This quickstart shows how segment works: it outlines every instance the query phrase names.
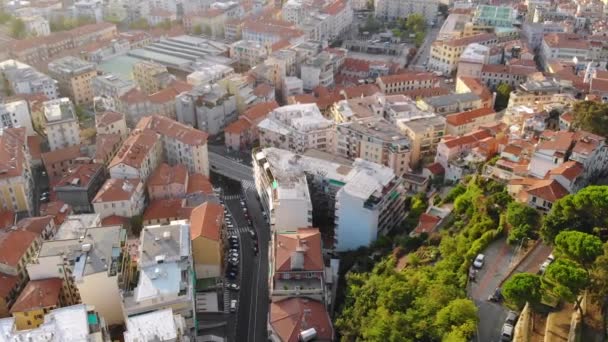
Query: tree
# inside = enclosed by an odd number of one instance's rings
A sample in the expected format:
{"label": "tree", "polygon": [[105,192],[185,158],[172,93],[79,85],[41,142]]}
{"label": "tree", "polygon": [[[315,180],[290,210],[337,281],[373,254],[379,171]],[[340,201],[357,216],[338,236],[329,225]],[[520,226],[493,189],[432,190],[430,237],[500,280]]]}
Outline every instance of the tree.
{"label": "tree", "polygon": [[584,270],[589,270],[595,261],[603,252],[601,240],[596,236],[581,232],[575,231],[562,231],[555,237],[555,246],[559,256],[564,256],[573,261],[578,263],[586,269]]}
{"label": "tree", "polygon": [[575,194],[566,196],[555,202],[551,210],[544,220],[540,231],[543,238],[548,244],[553,244],[555,238],[561,231],[566,230],[580,231],[590,234],[594,233],[595,227],[608,227],[608,215],[604,212],[608,206],[608,186],[589,186],[584,188]]}
{"label": "tree", "polygon": [[463,333],[467,337],[471,337],[476,330],[478,318],[476,305],[470,300],[465,298],[460,298],[453,300],[440,310],[436,315],[435,324],[437,331],[436,335],[439,337],[445,336],[455,329]]}
{"label": "tree", "polygon": [[526,302],[530,303],[530,305],[534,306],[539,304],[541,300],[541,281],[539,276],[531,273],[518,273],[509,278],[503,285],[501,289],[503,295],[507,303],[518,309],[522,309]]}
{"label": "tree", "polygon": [[148,22],[145,18],[141,18],[132,22],[129,26],[131,29],[135,29],[146,30],[150,28],[150,26]]}
{"label": "tree", "polygon": [[573,127],[606,137],[608,137],[608,104],[591,101],[581,101],[575,103],[571,112],[574,118]]}
{"label": "tree", "polygon": [[11,19],[10,32],[11,37],[15,38],[16,39],[22,39],[26,37],[27,33],[26,29],[25,24],[22,19],[17,18]]}
{"label": "tree", "polygon": [[501,83],[497,86],[496,90],[495,111],[499,111],[507,107],[510,95],[512,89],[510,85],[505,83]]}
{"label": "tree", "polygon": [[418,13],[414,13],[409,16],[406,20],[406,21],[405,25],[408,30],[412,32],[424,32],[426,28],[426,20],[424,16]]}
{"label": "tree", "polygon": [[202,28],[200,24],[199,25],[195,25],[193,28],[193,34],[196,35],[202,35],[203,31],[202,32]]}
{"label": "tree", "polygon": [[525,238],[535,238],[539,220],[539,215],[537,211],[519,202],[512,202],[508,204],[506,217],[507,223],[512,227],[509,231],[508,240],[507,238],[508,243],[518,243]]}
{"label": "tree", "polygon": [[604,300],[608,294],[608,242],[603,247],[603,254],[597,258],[595,262],[591,271],[591,285],[592,291],[589,292],[598,300]]}
{"label": "tree", "polygon": [[557,259],[548,266],[543,278],[543,288],[548,291],[556,295],[561,299],[575,304],[582,317],[584,314],[582,310],[581,303],[579,296],[590,284],[590,279],[588,273],[584,269],[574,262],[566,259]]}

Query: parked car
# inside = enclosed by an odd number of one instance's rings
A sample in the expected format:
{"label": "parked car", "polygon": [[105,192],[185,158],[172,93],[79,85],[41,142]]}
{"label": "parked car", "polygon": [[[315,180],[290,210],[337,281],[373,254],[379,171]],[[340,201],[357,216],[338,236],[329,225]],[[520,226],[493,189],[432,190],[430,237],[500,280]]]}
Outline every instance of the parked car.
{"label": "parked car", "polygon": [[547,258],[541,265],[539,269],[539,274],[544,274],[544,273],[550,264],[554,261],[554,257],[553,254],[550,254]]}
{"label": "parked car", "polygon": [[240,289],[239,285],[238,285],[234,283],[229,283],[231,284],[227,284],[229,285],[227,286],[229,290],[236,291],[240,290]]}
{"label": "parked car", "polygon": [[493,294],[491,294],[488,298],[489,301],[496,302],[500,302],[504,299],[503,298],[500,288],[496,288]]}
{"label": "parked car", "polygon": [[233,271],[231,271],[226,273],[226,277],[230,279],[235,279],[237,275],[237,273]]}
{"label": "parked car", "polygon": [[253,240],[257,239],[257,234],[255,230],[251,229],[250,228],[249,233],[250,235]]}
{"label": "parked car", "polygon": [[255,245],[253,247],[254,254],[257,255],[258,253],[259,252],[258,247],[259,246]]}
{"label": "parked car", "polygon": [[518,318],[518,313],[514,311],[510,310],[505,321],[506,324],[511,324],[509,325],[515,326],[516,323]]}
{"label": "parked car", "polygon": [[501,341],[507,342],[512,340],[513,336],[514,326],[507,323],[505,323],[502,328],[500,340]]}
{"label": "parked car", "polygon": [[482,268],[484,263],[485,257],[483,254],[478,254],[475,259],[473,263],[473,265],[474,267],[479,269]]}
{"label": "parked car", "polygon": [[230,259],[229,257],[228,262],[233,265],[238,265],[239,263],[239,259],[235,257],[231,258]]}
{"label": "parked car", "polygon": [[246,203],[242,200],[240,200],[240,205],[243,207],[247,206],[246,205]]}
{"label": "parked car", "polygon": [[237,300],[234,300],[234,299],[230,301],[230,312],[236,312],[237,304]]}

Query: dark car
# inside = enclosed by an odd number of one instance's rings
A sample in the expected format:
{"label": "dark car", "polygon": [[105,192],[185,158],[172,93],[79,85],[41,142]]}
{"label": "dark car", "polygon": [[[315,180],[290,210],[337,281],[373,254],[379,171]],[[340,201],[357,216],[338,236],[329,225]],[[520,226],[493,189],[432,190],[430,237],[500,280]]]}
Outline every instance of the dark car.
{"label": "dark car", "polygon": [[249,232],[250,235],[252,239],[255,239],[253,240],[257,239],[257,234],[255,230],[250,229]]}
{"label": "dark car", "polygon": [[258,253],[259,252],[258,247],[259,246],[255,245],[253,247],[254,254],[257,255]]}
{"label": "dark car", "polygon": [[505,321],[506,324],[511,324],[509,325],[515,326],[515,324],[517,321],[518,317],[518,313],[514,311],[509,311],[509,312]]}
{"label": "dark car", "polygon": [[227,272],[226,275],[227,278],[234,279],[236,278],[237,274],[236,272],[230,271],[231,272]]}
{"label": "dark car", "polygon": [[494,302],[501,302],[503,299],[502,293],[500,288],[496,288],[493,294],[489,296],[488,300]]}

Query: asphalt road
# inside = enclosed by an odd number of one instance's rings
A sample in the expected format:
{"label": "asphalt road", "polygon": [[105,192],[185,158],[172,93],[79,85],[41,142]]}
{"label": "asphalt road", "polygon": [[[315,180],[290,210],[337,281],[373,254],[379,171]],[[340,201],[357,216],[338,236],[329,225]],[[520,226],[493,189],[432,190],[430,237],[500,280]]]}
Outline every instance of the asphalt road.
{"label": "asphalt road", "polygon": [[241,244],[241,267],[239,299],[236,326],[235,341],[242,342],[267,342],[268,291],[268,252],[269,229],[262,215],[260,204],[257,199],[255,191],[249,190],[245,192],[247,208],[255,230],[256,230],[259,247],[259,252],[257,256],[253,253],[253,242],[249,232],[243,228],[249,226],[243,211],[238,196],[241,192],[233,193],[226,192],[224,201],[232,214],[239,231]]}
{"label": "asphalt road", "polygon": [[212,171],[232,179],[235,180],[246,180],[253,181],[253,172],[251,167],[241,164],[235,160],[226,157],[218,153],[212,152],[211,149],[208,153],[209,157],[209,162],[211,171]]}
{"label": "asphalt road", "polygon": [[418,70],[425,70],[426,68],[423,64],[427,63],[430,56],[430,51],[432,43],[434,42],[438,34],[443,23],[443,17],[437,17],[438,20],[435,26],[430,29],[427,34],[423,43],[418,50],[417,54],[414,58],[412,63],[410,64],[409,69]]}
{"label": "asphalt road", "polygon": [[506,239],[503,238],[492,243],[483,253],[485,257],[484,265],[477,275],[475,282],[471,282],[467,290],[470,296],[477,305],[479,320],[477,338],[476,342],[494,342],[499,340],[503,323],[506,318],[508,310],[500,304],[488,301],[488,297],[492,294],[506,275],[513,260],[514,254],[514,248],[510,246],[506,243]]}

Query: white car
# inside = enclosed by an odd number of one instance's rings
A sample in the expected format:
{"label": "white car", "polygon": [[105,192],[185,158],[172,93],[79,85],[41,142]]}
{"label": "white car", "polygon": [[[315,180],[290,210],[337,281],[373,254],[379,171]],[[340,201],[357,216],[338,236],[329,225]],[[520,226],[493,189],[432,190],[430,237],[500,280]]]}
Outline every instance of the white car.
{"label": "white car", "polygon": [[473,263],[473,266],[476,268],[482,268],[484,263],[485,257],[483,254],[478,254]]}

